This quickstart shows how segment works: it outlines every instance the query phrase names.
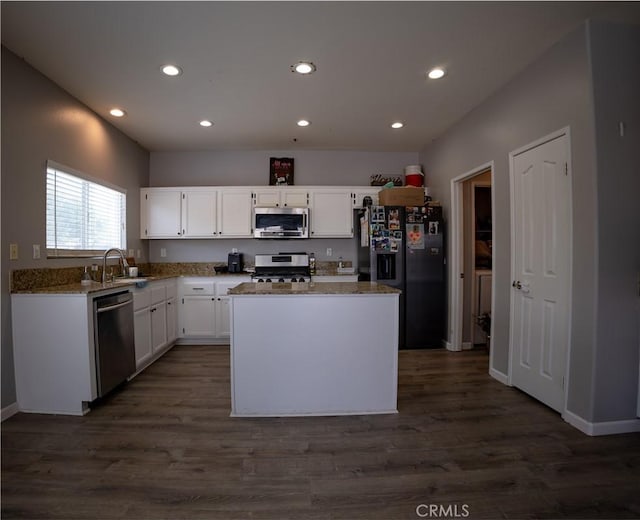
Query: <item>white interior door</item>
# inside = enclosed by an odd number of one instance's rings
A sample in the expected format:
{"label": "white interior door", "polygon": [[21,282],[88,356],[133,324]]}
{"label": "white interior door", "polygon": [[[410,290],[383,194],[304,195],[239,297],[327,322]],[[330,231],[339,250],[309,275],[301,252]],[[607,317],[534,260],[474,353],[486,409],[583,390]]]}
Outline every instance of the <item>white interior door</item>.
{"label": "white interior door", "polygon": [[568,134],[561,134],[534,147],[511,154],[512,260],[512,287],[510,329],[511,383],[557,411],[563,411],[565,402],[564,382],[569,334],[569,315],[571,239],[570,232],[571,205],[568,160]]}

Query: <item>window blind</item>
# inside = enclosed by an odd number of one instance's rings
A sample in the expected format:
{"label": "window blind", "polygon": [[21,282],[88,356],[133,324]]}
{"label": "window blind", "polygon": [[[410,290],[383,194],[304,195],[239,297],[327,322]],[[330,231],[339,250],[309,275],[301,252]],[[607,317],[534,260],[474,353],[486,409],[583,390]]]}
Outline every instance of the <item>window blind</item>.
{"label": "window blind", "polygon": [[59,168],[48,165],[47,169],[46,186],[47,197],[46,206],[46,235],[48,256],[93,256],[113,247],[126,249],[126,194],[118,190],[69,173]]}

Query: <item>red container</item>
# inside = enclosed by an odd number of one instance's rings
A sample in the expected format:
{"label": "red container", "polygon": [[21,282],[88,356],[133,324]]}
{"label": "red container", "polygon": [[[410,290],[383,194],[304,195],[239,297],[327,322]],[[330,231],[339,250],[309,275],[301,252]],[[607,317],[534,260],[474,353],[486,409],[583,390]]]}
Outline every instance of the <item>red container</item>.
{"label": "red container", "polygon": [[405,176],[405,185],[409,186],[422,187],[424,183],[424,174],[420,173],[406,173]]}

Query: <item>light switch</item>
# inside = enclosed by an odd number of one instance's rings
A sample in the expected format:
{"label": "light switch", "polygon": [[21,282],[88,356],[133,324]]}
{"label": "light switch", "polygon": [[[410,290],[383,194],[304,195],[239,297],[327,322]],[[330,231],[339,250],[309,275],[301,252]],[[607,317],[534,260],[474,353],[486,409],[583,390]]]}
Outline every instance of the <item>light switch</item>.
{"label": "light switch", "polygon": [[33,244],[33,259],[40,259],[40,245],[38,244]]}
{"label": "light switch", "polygon": [[163,259],[164,258],[168,255],[167,254],[166,248],[161,248],[160,251],[160,255]]}
{"label": "light switch", "polygon": [[128,252],[128,257],[134,257],[134,249],[129,249]]}
{"label": "light switch", "polygon": [[10,260],[17,260],[18,258],[18,244],[16,243],[11,243],[10,246]]}
{"label": "light switch", "polygon": [[330,249],[330,247],[326,249],[326,255],[327,257],[331,257],[333,252],[331,247]]}

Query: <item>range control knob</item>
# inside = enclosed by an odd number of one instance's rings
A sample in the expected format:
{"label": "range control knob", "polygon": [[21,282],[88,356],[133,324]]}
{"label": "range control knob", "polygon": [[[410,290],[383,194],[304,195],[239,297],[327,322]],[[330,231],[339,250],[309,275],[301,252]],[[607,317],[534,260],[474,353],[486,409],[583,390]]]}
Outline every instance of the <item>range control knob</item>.
{"label": "range control knob", "polygon": [[265,281],[268,283],[270,283],[273,281],[269,278],[268,277]]}
{"label": "range control knob", "polygon": [[280,283],[284,283],[285,281],[285,279],[283,278],[279,278],[278,281]]}

